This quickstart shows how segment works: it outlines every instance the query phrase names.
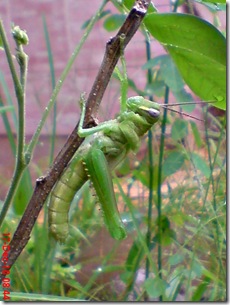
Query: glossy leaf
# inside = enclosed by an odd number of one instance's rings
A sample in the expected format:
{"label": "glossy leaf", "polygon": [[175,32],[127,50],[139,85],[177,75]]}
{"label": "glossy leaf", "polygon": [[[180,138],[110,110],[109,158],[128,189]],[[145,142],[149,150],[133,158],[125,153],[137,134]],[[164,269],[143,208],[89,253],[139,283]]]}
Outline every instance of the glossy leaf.
{"label": "glossy leaf", "polygon": [[173,13],[169,14],[157,14],[153,13],[148,15],[144,20],[145,24],[152,36],[158,40],[165,48],[169,53],[173,59],[184,80],[193,91],[196,94],[204,101],[216,101],[215,106],[222,109],[226,109],[226,40],[222,34],[212,25],[204,20],[194,16],[190,15]]}

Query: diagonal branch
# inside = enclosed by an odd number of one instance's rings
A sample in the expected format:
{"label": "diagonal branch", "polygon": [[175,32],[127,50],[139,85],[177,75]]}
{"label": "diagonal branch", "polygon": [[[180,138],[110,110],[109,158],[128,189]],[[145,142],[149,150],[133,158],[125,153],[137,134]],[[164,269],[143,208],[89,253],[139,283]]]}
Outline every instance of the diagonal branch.
{"label": "diagonal branch", "polygon": [[[78,123],[65,143],[48,172],[47,175],[36,180],[36,185],[30,201],[19,224],[9,245],[8,262],[9,269],[13,265],[30,238],[30,235],[36,220],[48,196],[54,185],[61,175],[66,166],[83,141],[84,140],[77,135]],[[151,0],[136,0],[134,5],[122,26],[115,37],[114,37],[107,42],[105,53],[101,66],[90,93],[87,100],[86,109],[86,115],[84,127],[91,125],[94,122],[92,118],[96,115],[102,98],[114,69],[120,56],[121,50],[121,37],[123,37],[122,48],[125,48],[139,27],[147,11],[150,1]],[[1,259],[0,269],[3,270],[3,264]],[[4,277],[1,271],[1,282]]]}

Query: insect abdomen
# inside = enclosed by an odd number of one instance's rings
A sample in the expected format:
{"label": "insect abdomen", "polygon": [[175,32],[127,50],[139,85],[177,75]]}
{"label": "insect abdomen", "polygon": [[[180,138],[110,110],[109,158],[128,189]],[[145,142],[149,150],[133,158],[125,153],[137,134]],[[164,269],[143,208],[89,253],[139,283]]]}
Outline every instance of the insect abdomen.
{"label": "insect abdomen", "polygon": [[76,160],[72,160],[70,164],[64,172],[60,179],[56,184],[50,195],[50,199],[48,207],[48,216],[49,230],[50,232],[56,240],[62,243],[65,242],[68,235],[69,230],[68,219],[68,214],[71,203],[76,193],[88,179],[81,161],[78,157]]}

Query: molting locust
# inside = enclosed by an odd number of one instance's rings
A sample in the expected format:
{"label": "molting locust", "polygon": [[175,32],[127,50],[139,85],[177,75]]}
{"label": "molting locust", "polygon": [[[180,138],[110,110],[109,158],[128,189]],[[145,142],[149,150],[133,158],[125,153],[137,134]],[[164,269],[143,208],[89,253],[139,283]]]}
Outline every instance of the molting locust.
{"label": "molting locust", "polygon": [[81,137],[86,137],[86,141],[82,145],[75,155],[54,187],[51,193],[49,202],[48,213],[49,229],[54,238],[61,243],[65,242],[69,232],[68,223],[68,214],[71,202],[75,194],[83,185],[89,179],[92,183],[94,188],[99,199],[104,216],[104,220],[109,232],[113,238],[120,240],[126,238],[126,232],[118,211],[114,193],[111,172],[125,157],[129,151],[137,151],[139,147],[141,137],[158,121],[160,114],[160,105],[150,101],[140,96],[127,98],[126,105],[126,111],[122,112],[116,119],[104,122],[97,126],[87,129],[82,129],[85,113],[85,102],[83,98],[81,100],[82,112],[78,132]]}

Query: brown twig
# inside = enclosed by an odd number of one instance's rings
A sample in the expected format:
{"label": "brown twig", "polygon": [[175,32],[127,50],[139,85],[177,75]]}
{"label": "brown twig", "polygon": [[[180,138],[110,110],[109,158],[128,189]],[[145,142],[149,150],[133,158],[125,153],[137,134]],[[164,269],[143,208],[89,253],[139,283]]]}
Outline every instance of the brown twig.
{"label": "brown twig", "polygon": [[[31,231],[40,212],[51,190],[76,151],[83,141],[77,134],[78,124],[77,124],[67,141],[56,158],[52,166],[45,177],[41,177],[37,179],[35,189],[30,201],[19,224],[9,245],[10,250],[8,254],[8,259],[7,263],[10,269],[12,265],[13,265],[30,238]],[[105,54],[99,71],[87,100],[86,107],[86,116],[84,125],[85,127],[89,126],[94,122],[93,118],[97,112],[102,98],[114,69],[120,56],[121,50],[121,37],[123,37],[122,48],[125,48],[139,27],[147,11],[150,1],[151,0],[136,0],[135,4],[131,10],[124,23],[116,36],[109,40],[106,45]],[[3,266],[2,261],[1,259],[0,269],[2,272]],[[1,271],[1,282],[4,277]]]}

